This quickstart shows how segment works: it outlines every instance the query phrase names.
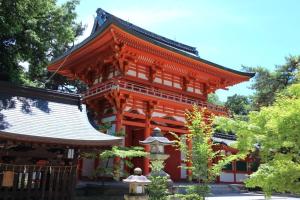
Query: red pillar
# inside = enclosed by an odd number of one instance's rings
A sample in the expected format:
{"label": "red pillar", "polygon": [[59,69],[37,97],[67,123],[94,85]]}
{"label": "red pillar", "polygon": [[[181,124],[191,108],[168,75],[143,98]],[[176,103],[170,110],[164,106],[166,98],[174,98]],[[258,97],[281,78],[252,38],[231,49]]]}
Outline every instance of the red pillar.
{"label": "red pillar", "polygon": [[[149,137],[151,132],[150,123],[150,118],[148,117],[146,117],[146,120],[144,134],[144,139],[148,138]],[[145,157],[144,160],[144,166],[143,173],[146,175],[148,175],[150,171],[149,169],[150,165],[150,159],[147,157]],[[145,147],[144,147],[146,152],[150,152],[150,145],[145,145]]]}
{"label": "red pillar", "polygon": [[[119,110],[118,112],[117,110],[116,119],[116,123],[115,132],[117,132],[121,131],[122,121],[122,115]],[[118,157],[115,157],[113,162],[115,167],[120,167],[121,161],[122,160]],[[115,176],[118,177],[120,177],[120,174],[116,174],[115,172]]]}

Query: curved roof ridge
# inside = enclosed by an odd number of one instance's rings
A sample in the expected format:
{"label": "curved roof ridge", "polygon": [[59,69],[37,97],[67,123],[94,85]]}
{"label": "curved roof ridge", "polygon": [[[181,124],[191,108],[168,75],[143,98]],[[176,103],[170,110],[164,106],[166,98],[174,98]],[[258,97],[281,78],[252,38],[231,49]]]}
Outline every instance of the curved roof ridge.
{"label": "curved roof ridge", "polygon": [[95,33],[101,25],[105,23],[105,21],[109,19],[118,23],[120,23],[128,28],[145,36],[159,42],[170,46],[195,55],[198,56],[198,52],[196,48],[170,39],[152,32],[142,28],[124,20],[113,15],[107,12],[100,8],[98,8],[96,12],[97,13],[97,17],[95,18],[94,27],[93,27],[91,35]]}

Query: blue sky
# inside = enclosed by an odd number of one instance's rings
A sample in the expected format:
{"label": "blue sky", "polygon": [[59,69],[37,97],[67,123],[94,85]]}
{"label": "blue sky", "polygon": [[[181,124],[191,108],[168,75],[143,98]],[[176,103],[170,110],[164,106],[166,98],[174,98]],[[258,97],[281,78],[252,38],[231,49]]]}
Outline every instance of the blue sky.
{"label": "blue sky", "polygon": [[[252,66],[262,66],[273,70],[275,65],[283,64],[285,55],[300,55],[300,28],[299,24],[300,18],[300,0],[250,0],[246,1],[234,0],[153,0],[149,1],[141,0],[81,0],[81,4],[77,7],[78,19],[88,26],[84,35],[79,39],[81,40],[89,35],[92,27],[96,9],[99,7],[123,19],[156,33],[186,44],[197,47],[200,57],[230,68],[241,70],[241,65]],[[216,91],[220,98],[223,102],[227,97],[236,93],[246,95],[250,94],[254,92],[248,89],[250,82],[231,87],[227,90],[222,90]],[[66,2],[62,0],[58,2]]]}

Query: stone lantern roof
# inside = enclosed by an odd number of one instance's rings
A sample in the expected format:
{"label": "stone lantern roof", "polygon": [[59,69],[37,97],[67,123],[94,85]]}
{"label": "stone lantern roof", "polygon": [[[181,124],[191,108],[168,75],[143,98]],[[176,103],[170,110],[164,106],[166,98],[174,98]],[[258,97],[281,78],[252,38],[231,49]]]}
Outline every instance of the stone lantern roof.
{"label": "stone lantern roof", "polygon": [[134,175],[132,175],[122,181],[125,183],[129,183],[129,184],[133,183],[140,184],[144,184],[144,185],[152,182],[145,176],[141,175],[142,174],[142,170],[139,168],[135,168],[134,171]]}
{"label": "stone lantern roof", "polygon": [[143,141],[140,141],[140,143],[145,145],[150,144],[157,144],[166,145],[170,145],[174,144],[174,141],[170,141],[168,138],[164,137],[161,133],[161,129],[157,127],[155,128],[154,129],[152,133],[152,136],[151,136],[147,138]]}

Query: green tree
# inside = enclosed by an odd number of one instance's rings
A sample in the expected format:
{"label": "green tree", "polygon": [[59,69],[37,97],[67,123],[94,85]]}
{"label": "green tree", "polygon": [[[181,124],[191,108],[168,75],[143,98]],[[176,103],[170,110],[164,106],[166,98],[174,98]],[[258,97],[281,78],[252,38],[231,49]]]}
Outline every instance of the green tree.
{"label": "green tree", "polygon": [[[176,145],[181,152],[185,155],[185,162],[191,163],[191,167],[186,167],[186,169],[192,171],[193,179],[197,180],[197,184],[188,188],[187,200],[189,196],[193,196],[190,198],[198,199],[205,198],[208,194],[210,190],[209,187],[209,183],[213,182],[220,173],[223,167],[228,163],[235,159],[235,157],[225,157],[225,155],[221,155],[219,151],[214,151],[213,147],[215,144],[211,140],[213,133],[213,126],[214,116],[206,111],[205,109],[199,109],[195,106],[193,110],[186,113],[186,118],[187,122],[186,125],[189,131],[186,135],[186,140],[180,137],[175,134],[173,134],[176,139]],[[189,149],[186,141],[192,141],[192,145],[191,149]],[[212,161],[218,158],[218,162],[214,162]]]}
{"label": "green tree", "polygon": [[149,199],[152,200],[166,200],[167,198],[168,192],[167,185],[168,187],[167,177],[165,176],[160,176],[161,169],[162,171],[165,165],[163,161],[159,160],[153,160],[155,161],[151,161],[150,168],[151,166],[151,173],[149,177],[149,180],[151,180],[151,182],[147,187],[147,192],[149,195]]}
{"label": "green tree", "polygon": [[261,164],[257,171],[250,176],[250,178],[246,182],[247,187],[261,187],[267,196],[270,196],[272,192],[289,192],[297,194],[300,194],[300,142],[299,138],[300,128],[300,84],[296,83],[288,87],[276,96],[275,100],[272,106],[262,107],[259,112],[256,111],[250,112],[248,121],[237,120],[225,118],[218,118],[217,122],[222,129],[225,130],[234,132],[237,136],[237,142],[234,146],[239,150],[239,154],[244,156],[259,149],[258,153],[261,160]]}
{"label": "green tree", "polygon": [[219,98],[218,95],[214,93],[210,93],[209,95],[208,93],[208,99],[207,100],[208,102],[216,105],[220,105],[220,106],[224,105],[224,101],[223,103]]}
{"label": "green tree", "polygon": [[[77,0],[71,0],[61,5],[57,5],[56,0],[16,0],[10,1],[4,0],[0,0],[0,79],[10,81],[15,83],[39,86],[43,87],[46,80],[49,75],[46,69],[49,60],[60,55],[72,46],[76,37],[82,34],[84,28],[81,23],[75,21],[76,17],[75,8],[79,1]],[[56,75],[54,80],[48,83],[48,87],[54,87],[58,88],[58,85],[62,85],[66,83],[66,79]],[[19,64],[22,62],[29,62],[28,72]]]}
{"label": "green tree", "polygon": [[232,114],[239,115],[247,115],[251,109],[250,100],[247,96],[239,95],[235,94],[235,95],[228,97],[226,102],[225,103],[225,107],[227,107],[230,111]]}
{"label": "green tree", "polygon": [[271,71],[262,67],[244,67],[247,71],[256,72],[256,75],[254,79],[254,82],[250,88],[255,90],[255,93],[253,97],[253,109],[258,111],[260,107],[265,106],[272,105],[275,99],[276,93],[281,91],[289,85],[294,84],[297,80],[297,74],[300,69],[300,56],[290,56],[285,58],[286,60],[286,64],[276,66],[275,71]]}
{"label": "green tree", "polygon": [[83,154],[84,157],[91,158],[98,158],[105,162],[107,164],[96,169],[95,176],[102,176],[107,175],[112,176],[115,180],[119,181],[120,177],[127,175],[128,174],[123,174],[123,171],[121,171],[121,166],[119,165],[115,165],[111,167],[109,167],[109,163],[116,158],[117,158],[121,159],[128,168],[133,168],[133,166],[132,159],[135,158],[140,157],[144,157],[148,155],[148,153],[144,151],[144,148],[142,147],[135,146],[129,147],[113,146],[112,149],[104,150],[103,152],[97,153],[87,153]]}

